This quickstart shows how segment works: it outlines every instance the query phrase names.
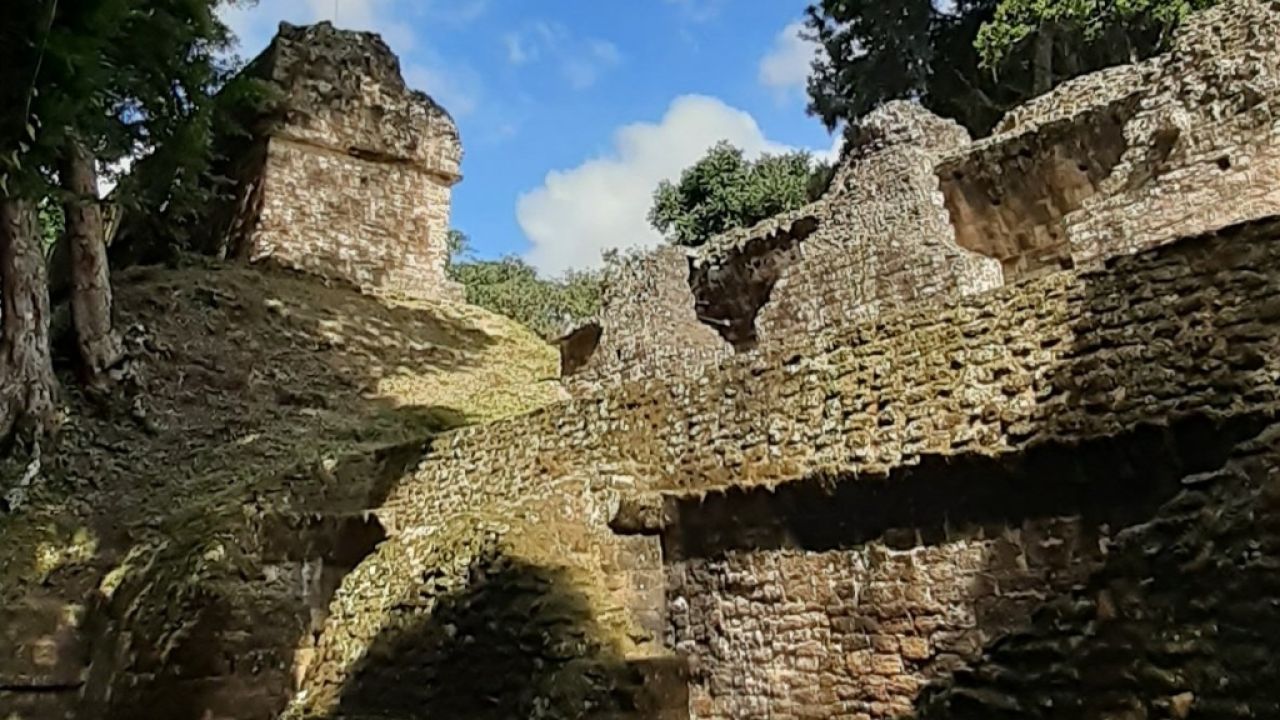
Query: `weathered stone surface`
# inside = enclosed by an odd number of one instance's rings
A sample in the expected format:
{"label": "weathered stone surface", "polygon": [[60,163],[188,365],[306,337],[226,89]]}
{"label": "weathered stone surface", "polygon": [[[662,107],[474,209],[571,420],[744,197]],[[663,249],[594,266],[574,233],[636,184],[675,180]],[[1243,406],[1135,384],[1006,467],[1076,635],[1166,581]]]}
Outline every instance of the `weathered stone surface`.
{"label": "weathered stone surface", "polygon": [[731,354],[732,348],[710,327],[700,321],[695,299],[689,287],[689,257],[683,249],[666,247],[611,268],[606,278],[602,300],[608,311],[574,335],[592,334],[589,342],[569,345],[572,335],[562,341],[561,351],[566,385],[575,394],[588,394],[595,388],[622,380],[638,380],[651,372],[659,375],[688,374]]}
{"label": "weathered stone surface", "polygon": [[[986,457],[1011,458],[1113,437],[1141,444],[1134,427],[1173,426],[1198,418],[1273,416],[1280,401],[1280,333],[1275,312],[1280,298],[1280,221],[1270,220],[1116,259],[1103,268],[1058,273],[962,299],[928,301],[795,345],[793,354],[738,356],[702,378],[650,379],[509,421],[451,433],[381,511],[398,530],[340,588],[305,695],[291,717],[323,712],[317,698],[336,698],[367,647],[401,628],[408,598],[437,583],[456,584],[474,538],[497,536],[534,566],[574,568],[598,618],[614,623],[604,636],[646,638],[641,619],[655,565],[630,569],[620,562],[609,521],[636,502],[665,533],[681,528],[682,506],[707,494],[758,491],[761,506],[783,512],[785,490],[799,480],[839,488],[894,482],[912,468],[933,467],[943,514],[968,492],[963,482],[941,483],[950,464]],[[689,561],[672,554],[673,537],[664,538],[668,606],[648,609],[666,616],[672,645],[693,660],[691,706],[693,717],[763,717],[785,695],[795,717],[887,717],[909,708],[919,687],[975,657],[987,641],[1022,625],[1039,602],[1080,582],[1100,561],[1096,549],[1121,526],[1144,519],[1164,495],[1154,493],[1116,499],[1127,515],[1104,530],[1095,514],[1065,506],[1062,517],[1043,508],[1015,523],[996,518],[977,535],[956,527],[929,541],[932,525],[841,540],[809,547],[804,538],[841,524],[818,518],[789,524],[799,541],[778,540],[756,514],[740,525],[765,531],[741,551],[707,550]],[[1155,465],[1156,454],[1107,457],[1083,485],[1066,481],[1063,459],[1013,475],[1029,504],[1140,486],[1104,468]],[[853,604],[815,577],[883,596]],[[778,648],[783,665],[771,671],[763,646]],[[930,483],[918,483],[906,497],[918,497]],[[654,533],[649,521],[632,523]]]}
{"label": "weathered stone surface", "polygon": [[1239,447],[1226,469],[1185,478],[1185,490],[1164,506],[1154,520],[1127,530],[1116,538],[1104,567],[1081,587],[1042,605],[1026,629],[989,648],[977,661],[926,691],[918,704],[920,718],[1063,717],[1086,718],[1210,718],[1273,717],[1280,711],[1280,667],[1273,661],[1280,614],[1276,584],[1280,537],[1276,514],[1280,490],[1280,432],[1274,427]]}
{"label": "weathered stone surface", "polygon": [[326,23],[301,28],[285,24],[269,48],[246,71],[268,82],[280,94],[278,111],[258,123],[256,140],[240,159],[242,199],[229,228],[234,251],[254,261],[269,259],[282,265],[349,282],[365,290],[417,298],[461,300],[460,289],[445,276],[451,188],[460,178],[461,146],[456,126],[446,111],[425,94],[406,88],[396,58],[378,35],[339,30]]}
{"label": "weathered stone surface", "polygon": [[[818,203],[711,240],[695,257],[690,283],[702,321],[723,332],[738,351],[785,351],[793,339],[867,319],[882,311],[936,295],[964,295],[1028,277],[1135,252],[1181,238],[1280,212],[1280,123],[1275,112],[1280,93],[1280,6],[1268,0],[1231,0],[1196,16],[1179,30],[1171,52],[1136,65],[1113,68],[1072,81],[1010,112],[992,136],[971,144],[963,129],[907,103],[890,103],[866,120],[863,135],[845,152],[832,187]],[[623,378],[664,375],[674,367],[697,368],[721,359],[671,342],[672,331],[650,324],[644,329],[649,355],[590,359],[585,366],[609,369],[570,384],[580,396]],[[611,313],[644,314],[648,299],[636,295],[619,304],[606,303],[597,324],[609,327]],[[816,224],[796,233],[800,219]],[[603,331],[602,346],[615,342]]]}

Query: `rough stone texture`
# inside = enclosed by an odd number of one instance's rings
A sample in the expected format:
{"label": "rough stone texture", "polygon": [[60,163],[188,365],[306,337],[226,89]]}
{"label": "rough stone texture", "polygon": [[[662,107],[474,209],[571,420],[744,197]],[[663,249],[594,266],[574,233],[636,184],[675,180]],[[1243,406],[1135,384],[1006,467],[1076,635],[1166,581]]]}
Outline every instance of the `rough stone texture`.
{"label": "rough stone texture", "polygon": [[691,661],[694,716],[701,718],[895,718],[909,713],[919,691],[930,681],[942,681],[1005,636],[1027,626],[1033,610],[1084,583],[1104,563],[1117,536],[1148,519],[1181,488],[1181,479],[1220,468],[1237,439],[1257,430],[1248,423],[1221,427],[1206,423],[1183,423],[1166,430],[1147,429],[1067,447],[1040,446],[1036,451],[1004,458],[960,457],[895,471],[886,483],[843,483],[832,488],[813,482],[794,483],[769,491],[733,491],[680,502],[665,535],[671,622],[669,644]]}
{"label": "rough stone texture", "polygon": [[1280,714],[1280,667],[1274,661],[1280,618],[1276,570],[1280,549],[1280,433],[1274,427],[1240,447],[1224,470],[1185,477],[1184,491],[1163,507],[1156,519],[1120,534],[1103,568],[1083,587],[1042,605],[1029,628],[988,649],[979,661],[930,688],[919,701],[919,718],[1213,718],[1274,717]]}
{"label": "rough stone texture", "polygon": [[1090,262],[1275,212],[1280,205],[1280,70],[1280,3],[1236,0],[1194,17],[1179,33],[1174,49],[1157,64],[1135,116],[1123,129],[1128,151],[1100,191],[1066,220],[1073,258],[1077,263]]}
{"label": "rough stone texture", "polygon": [[[792,339],[863,320],[889,307],[937,295],[962,295],[1052,271],[1091,263],[1280,212],[1280,4],[1270,0],[1231,0],[1194,17],[1178,33],[1171,52],[1135,65],[1109,69],[1071,81],[1009,113],[993,136],[971,144],[961,129],[906,103],[891,103],[872,116],[841,162],[831,190],[816,204],[716,238],[700,250],[690,281],[703,321],[720,330],[738,351],[785,351]],[[679,343],[665,350],[650,350],[665,361],[650,370],[639,355],[627,361],[641,364],[604,377],[660,376],[674,366],[697,366],[716,359],[691,351],[681,363]],[[624,307],[606,303],[598,324],[605,326],[611,313],[637,311],[629,298]],[[671,335],[650,326],[652,348]],[[595,381],[589,391],[609,384]]]}
{"label": "rough stone texture", "polygon": [[246,71],[265,80],[280,93],[278,110],[259,124],[256,141],[241,159],[241,203],[228,229],[234,251],[254,261],[269,259],[282,265],[352,283],[365,290],[417,298],[461,300],[461,289],[445,276],[451,188],[460,178],[461,145],[456,127],[446,111],[425,94],[406,88],[395,56],[377,35],[339,30],[325,23],[303,28],[284,24],[271,46]]}
{"label": "rough stone texture", "polygon": [[[1280,221],[1266,221],[1116,259],[1100,270],[1056,273],[957,301],[941,297],[812,339],[790,356],[741,355],[701,378],[650,379],[519,418],[450,434],[380,511],[392,537],[345,579],[318,647],[317,660],[289,717],[314,717],[331,711],[370,646],[427,614],[440,596],[466,584],[471,548],[484,537],[499,537],[528,564],[571,572],[601,627],[583,629],[587,637],[614,637],[624,661],[651,651],[639,617],[653,569],[623,570],[610,559],[617,541],[609,528],[651,536],[681,528],[682,505],[709,493],[760,489],[761,503],[784,512],[789,503],[767,499],[800,481],[839,489],[903,481],[903,472],[930,465],[943,478],[949,464],[967,459],[1032,457],[1043,448],[1068,448],[1094,438],[1133,441],[1133,428],[1247,416],[1273,417],[1280,399]],[[825,525],[801,520],[788,524],[800,543],[759,542],[756,549],[813,552],[791,563],[786,552],[744,555],[765,570],[844,566],[845,576],[875,586],[879,564],[855,559],[901,547],[900,540],[854,533],[847,541],[807,541],[802,529]],[[1089,546],[1067,538],[1105,536],[1100,519],[1069,509],[1060,524],[1052,512],[1029,513],[1024,521],[991,523],[1022,535],[1021,552]],[[1036,498],[1089,496],[1088,488],[1069,481],[1072,464],[1061,454],[1014,475],[1033,507]],[[955,542],[936,540],[907,555],[962,558],[1003,553],[1003,531],[965,536],[958,527]],[[902,674],[893,659],[880,660],[884,674],[913,689],[936,672],[905,656],[927,652],[913,638],[935,642],[933,635],[897,635]],[[1034,601],[1074,582],[1058,560],[1029,566]],[[956,593],[941,612],[963,632],[968,612],[979,617],[984,595]],[[668,578],[696,575],[718,589],[716,545],[702,570],[668,554]],[[733,675],[747,676],[750,635],[733,633],[722,654]],[[1115,457],[1087,476],[1104,488],[1130,486]],[[784,674],[791,697],[830,699],[805,674]],[[707,711],[706,664],[691,669],[693,716]],[[1124,498],[1124,524],[1140,520],[1162,493]],[[885,714],[910,702],[910,693],[894,691],[878,699],[851,697],[848,702],[877,702]],[[944,512],[969,486],[943,485],[936,496]],[[713,635],[692,635],[691,655],[716,653]],[[841,716],[843,706],[826,706],[798,717]],[[960,634],[971,654],[989,636]],[[665,612],[673,627],[684,610],[673,603]],[[1154,464],[1155,451],[1129,463],[1140,468]],[[847,677],[854,639],[837,675]],[[909,497],[919,498],[927,484],[907,485]],[[1004,613],[1015,625],[1031,608]],[[839,617],[878,612],[854,606]]]}
{"label": "rough stone texture", "polygon": [[610,268],[606,280],[602,301],[611,310],[585,326],[592,339],[576,343],[570,343],[576,333],[562,342],[562,365],[570,363],[564,374],[566,384],[574,394],[589,394],[594,388],[619,381],[638,380],[645,374],[688,374],[703,366],[728,356],[732,349],[712,328],[700,322],[689,283],[689,259],[684,249],[665,247],[643,256],[631,258]]}
{"label": "rough stone texture", "polygon": [[[642,344],[646,352],[592,357],[587,364],[590,382],[569,383],[580,396],[625,379],[663,376],[678,368],[690,374],[724,357],[725,352],[705,352],[705,341],[687,343],[685,338],[706,336],[689,325],[691,317],[716,330],[738,351],[785,349],[790,343],[824,329],[865,319],[884,309],[942,293],[965,294],[991,289],[1000,283],[998,264],[957,247],[933,168],[940,153],[968,144],[967,133],[955,123],[944,121],[909,103],[895,102],[868,118],[823,199],[806,207],[718,237],[698,249],[683,289],[674,287],[673,250],[662,248],[637,268],[663,268],[654,280],[632,279],[633,286],[660,282],[666,291],[655,296],[636,292],[605,299],[598,323],[602,330],[601,348],[617,344]],[[698,313],[683,312],[678,326],[661,325],[671,314],[670,298],[687,298],[692,289]],[[634,316],[647,318],[643,324],[628,323]]]}
{"label": "rough stone texture", "polygon": [[941,152],[968,144],[967,133],[956,124],[940,120],[910,103],[891,103],[868,118],[826,196],[815,209],[819,227],[798,247],[797,258],[779,275],[768,304],[763,307],[755,322],[762,346],[783,348],[804,336],[870,317],[886,309],[937,295],[966,295],[990,289],[1001,283],[997,264],[957,247],[932,167]]}

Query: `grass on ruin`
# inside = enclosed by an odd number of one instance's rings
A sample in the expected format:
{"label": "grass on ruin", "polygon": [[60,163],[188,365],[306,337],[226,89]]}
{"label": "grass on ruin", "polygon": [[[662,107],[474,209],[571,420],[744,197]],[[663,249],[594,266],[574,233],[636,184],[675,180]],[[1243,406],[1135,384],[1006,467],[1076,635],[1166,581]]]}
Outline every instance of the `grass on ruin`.
{"label": "grass on ruin", "polygon": [[67,377],[66,418],[43,475],[22,512],[0,516],[0,601],[19,596],[35,584],[56,588],[98,584],[141,546],[167,547],[174,561],[203,553],[211,543],[235,542],[249,517],[263,513],[349,511],[377,501],[386,470],[370,467],[368,458],[388,448],[424,445],[430,436],[456,427],[520,414],[561,399],[556,351],[518,323],[475,307],[377,299],[343,286],[277,270],[245,267],[195,258],[177,266],[130,269],[115,280],[118,325],[126,334],[140,388],[136,402],[115,401],[109,408],[79,395]]}

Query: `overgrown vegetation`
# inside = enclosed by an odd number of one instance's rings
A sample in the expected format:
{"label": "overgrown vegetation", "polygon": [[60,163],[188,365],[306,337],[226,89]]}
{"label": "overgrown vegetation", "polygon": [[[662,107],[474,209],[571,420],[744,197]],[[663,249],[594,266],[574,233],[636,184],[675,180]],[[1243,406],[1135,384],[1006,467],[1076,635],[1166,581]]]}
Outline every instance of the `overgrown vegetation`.
{"label": "overgrown vegetation", "polygon": [[80,381],[87,389],[105,395],[123,375],[127,358],[121,338],[113,324],[113,302],[107,255],[107,224],[98,187],[99,168],[162,147],[171,148],[173,163],[197,171],[208,155],[205,141],[187,145],[176,141],[186,133],[207,137],[210,100],[230,69],[222,59],[233,38],[217,13],[224,0],[11,0],[0,33],[0,285],[5,311],[0,333],[0,446],[15,438],[31,448],[38,470],[39,442],[56,424],[58,391],[50,350],[48,275],[44,259],[57,220],[48,207],[51,198],[61,206],[64,223],[58,242],[66,243],[72,276],[70,299]]}
{"label": "overgrown vegetation", "polygon": [[655,191],[649,217],[650,224],[676,245],[699,246],[717,234],[736,228],[747,227],[779,213],[798,208],[820,197],[828,186],[833,170],[829,164],[815,161],[810,154],[802,151],[773,155],[766,154],[755,160],[748,160],[741,149],[723,140],[714,146],[697,162],[683,172],[678,182],[662,181]]}
{"label": "overgrown vegetation", "polygon": [[469,239],[461,231],[451,230],[449,238],[450,259],[448,271],[450,277],[464,287],[467,302],[514,319],[548,340],[559,337],[578,323],[598,312],[601,300],[601,273],[597,271],[570,271],[558,279],[541,279],[534,268],[518,257],[509,256],[496,260],[481,260],[471,257]]}
{"label": "overgrown vegetation", "polygon": [[822,119],[829,129],[855,126],[859,119],[889,100],[917,97],[924,106],[944,117],[954,118],[978,136],[986,134],[1008,110],[1072,77],[1161,51],[1167,47],[1171,32],[1191,11],[1214,5],[1216,0],[963,0],[952,3],[912,0],[888,3],[875,0],[821,0],[807,9],[809,31],[821,47],[809,82],[810,112]]}

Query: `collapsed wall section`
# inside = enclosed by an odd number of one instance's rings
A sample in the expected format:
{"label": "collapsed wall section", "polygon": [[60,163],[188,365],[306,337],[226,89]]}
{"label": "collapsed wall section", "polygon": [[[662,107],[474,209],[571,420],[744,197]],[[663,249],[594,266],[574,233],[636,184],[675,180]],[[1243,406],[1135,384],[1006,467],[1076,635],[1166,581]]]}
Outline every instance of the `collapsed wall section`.
{"label": "collapsed wall section", "polygon": [[1140,110],[1124,128],[1127,151],[1099,192],[1065,221],[1075,262],[1097,262],[1115,254],[1135,252],[1181,236],[1203,232],[1276,212],[1280,205],[1280,7],[1273,2],[1234,0],[1193,16],[1178,33],[1171,52],[1161,58],[1146,75]]}
{"label": "collapsed wall section", "polygon": [[266,82],[275,96],[273,113],[254,122],[254,151],[261,159],[247,167],[240,188],[241,202],[228,228],[233,252],[254,261],[264,260],[353,284],[365,290],[422,298],[460,300],[460,288],[446,277],[451,188],[460,178],[461,147],[456,127],[447,112],[426,95],[406,88],[396,57],[377,35],[339,30],[325,23],[303,28],[284,24],[272,44],[245,72]]}
{"label": "collapsed wall section", "polygon": [[732,348],[704,318],[689,285],[689,257],[684,249],[665,246],[646,254],[630,258],[608,269],[601,303],[605,309],[598,317],[560,339],[562,376],[567,387],[574,395],[585,396],[620,382],[638,380],[650,375],[665,376],[690,374],[731,354]]}

